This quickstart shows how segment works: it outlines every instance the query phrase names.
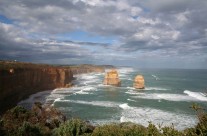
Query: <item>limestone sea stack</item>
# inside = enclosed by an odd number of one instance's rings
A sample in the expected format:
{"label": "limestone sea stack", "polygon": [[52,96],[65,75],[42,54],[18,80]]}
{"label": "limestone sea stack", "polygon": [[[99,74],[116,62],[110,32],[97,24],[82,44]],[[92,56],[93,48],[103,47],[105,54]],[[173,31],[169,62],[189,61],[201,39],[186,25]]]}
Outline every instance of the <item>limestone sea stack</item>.
{"label": "limestone sea stack", "polygon": [[114,69],[106,73],[105,78],[103,84],[106,85],[120,86],[121,84],[121,80],[120,82],[119,76],[117,70]]}
{"label": "limestone sea stack", "polygon": [[133,83],[134,88],[139,89],[144,89],[145,88],[145,84],[144,77],[141,75],[137,75],[134,80],[134,85]]}

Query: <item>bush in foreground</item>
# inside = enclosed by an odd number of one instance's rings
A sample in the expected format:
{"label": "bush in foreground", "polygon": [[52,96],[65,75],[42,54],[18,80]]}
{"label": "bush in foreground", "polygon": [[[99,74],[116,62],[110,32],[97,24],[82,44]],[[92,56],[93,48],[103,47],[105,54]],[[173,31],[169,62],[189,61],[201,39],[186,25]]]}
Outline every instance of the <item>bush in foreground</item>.
{"label": "bush in foreground", "polygon": [[[193,109],[196,111],[198,118],[199,122],[196,126],[192,128],[188,128],[183,131],[179,131],[174,128],[174,125],[161,127],[161,125],[156,126],[150,122],[147,128],[141,125],[135,124],[129,122],[117,124],[111,124],[100,126],[93,126],[87,122],[83,121],[79,119],[71,119],[59,125],[59,121],[54,127],[48,126],[48,120],[43,119],[49,114],[38,114],[42,116],[40,116],[35,112],[29,111],[21,107],[16,107],[7,112],[0,120],[0,136],[8,135],[9,136],[39,136],[43,135],[62,136],[81,136],[79,135],[86,136],[207,136],[207,115],[202,108],[196,105],[192,105]],[[52,109],[49,110],[48,107],[45,113],[51,113],[55,117],[63,117],[61,116],[55,116],[58,115],[62,115]],[[40,111],[38,110],[32,110],[35,111]],[[52,110],[53,112],[49,111]]]}
{"label": "bush in foreground", "polygon": [[72,119],[67,121],[58,128],[55,129],[53,135],[56,136],[77,136],[85,134],[89,134],[93,132],[94,127],[90,125],[90,124],[79,119]]}

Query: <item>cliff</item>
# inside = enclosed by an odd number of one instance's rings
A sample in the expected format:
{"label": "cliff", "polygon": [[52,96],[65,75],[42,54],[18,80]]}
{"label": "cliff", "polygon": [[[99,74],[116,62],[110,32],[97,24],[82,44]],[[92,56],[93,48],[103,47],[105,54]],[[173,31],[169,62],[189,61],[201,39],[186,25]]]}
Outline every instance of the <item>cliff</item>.
{"label": "cliff", "polygon": [[74,74],[78,74],[94,72],[104,72],[105,70],[105,66],[88,65],[62,66],[57,66],[38,64],[27,63],[11,61],[0,61],[0,114],[1,114],[6,110],[14,106],[20,101],[28,97],[28,96],[37,92],[63,87],[69,87],[73,84],[70,82],[74,79],[73,76]]}
{"label": "cliff", "polygon": [[0,64],[0,113],[16,105],[18,102],[32,94],[40,91],[58,88],[61,87],[67,87],[73,79],[73,75],[71,70],[68,68],[56,67],[47,65],[33,64],[29,63],[25,63],[6,61],[1,61]]}
{"label": "cliff", "polygon": [[103,84],[107,85],[120,86],[121,84],[121,82],[119,78],[118,73],[117,71],[113,69],[113,70],[110,71],[106,73],[105,78]]}

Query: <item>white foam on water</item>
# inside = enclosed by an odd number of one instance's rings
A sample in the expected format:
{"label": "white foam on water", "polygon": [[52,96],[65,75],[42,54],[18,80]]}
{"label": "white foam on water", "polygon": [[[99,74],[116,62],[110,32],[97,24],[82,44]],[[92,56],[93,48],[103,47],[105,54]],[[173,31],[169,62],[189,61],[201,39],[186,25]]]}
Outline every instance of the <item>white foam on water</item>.
{"label": "white foam on water", "polygon": [[85,92],[82,90],[74,93],[75,94],[93,94],[91,93]]}
{"label": "white foam on water", "polygon": [[185,90],[184,93],[188,95],[189,95],[189,96],[201,101],[207,101],[207,97],[206,97],[200,92],[194,92],[187,90]]}
{"label": "white foam on water", "polygon": [[119,68],[118,71],[120,79],[123,79],[121,80],[126,79],[127,80],[131,78],[129,78],[130,74],[130,73],[134,72],[134,69],[132,68],[122,67],[124,68]]}
{"label": "white foam on water", "polygon": [[94,74],[95,73],[91,73],[89,74],[83,74],[75,76],[79,79],[86,80],[93,80],[98,78],[98,75]]}
{"label": "white foam on water", "polygon": [[101,73],[96,74],[98,73],[88,73],[86,74],[82,74],[74,76],[78,79],[75,81],[78,81],[77,84],[82,85],[80,84],[84,85],[88,85],[89,84],[90,85],[100,83],[103,81],[100,79],[100,75],[102,75],[102,73],[100,74]]}
{"label": "white foam on water", "polygon": [[191,115],[182,114],[178,113],[173,113],[156,109],[147,108],[143,108],[129,107],[131,108],[126,108],[122,111],[122,115],[120,118],[120,122],[131,122],[144,125],[144,126],[148,126],[148,122],[150,121],[154,124],[162,124],[162,122],[164,126],[169,126],[173,123],[176,128],[180,130],[182,130],[188,127],[192,127],[197,124],[198,121],[195,116]]}
{"label": "white foam on water", "polygon": [[127,74],[135,71],[134,70],[133,68],[126,67],[121,68],[117,69],[119,70],[119,73]]}
{"label": "white foam on water", "polygon": [[136,100],[128,99],[126,100],[130,101],[137,102]]}
{"label": "white foam on water", "polygon": [[97,88],[90,86],[81,86],[83,87],[78,87],[74,88],[75,92],[72,94],[76,94],[74,95],[79,94],[94,94],[90,92],[93,91],[97,91]]}
{"label": "white foam on water", "polygon": [[139,93],[138,95],[138,92],[136,96],[131,96],[131,98],[136,98],[141,99],[139,98],[144,99],[152,99],[159,100],[161,99],[171,101],[197,101],[197,99],[190,97],[187,95],[181,94],[177,94],[161,93],[149,93],[151,94],[147,93]]}
{"label": "white foam on water", "polygon": [[96,83],[100,83],[102,81],[99,79],[92,79],[94,80],[83,81],[83,84],[87,85],[90,84]]}
{"label": "white foam on water", "polygon": [[207,92],[206,94],[204,93],[200,93],[202,96],[207,97]]}
{"label": "white foam on water", "polygon": [[136,89],[133,87],[125,87],[128,89]]}
{"label": "white foam on water", "polygon": [[169,89],[158,87],[147,87],[144,89],[142,90],[158,90],[162,91],[169,90]]}
{"label": "white foam on water", "polygon": [[69,100],[59,99],[54,102],[67,102],[81,104],[90,105],[94,106],[107,107],[117,107],[121,104],[119,103],[108,101],[88,101],[74,100]]}
{"label": "white foam on water", "polygon": [[61,98],[56,98],[54,101],[54,103],[61,100]]}
{"label": "white foam on water", "polygon": [[19,102],[18,105],[28,104],[32,104],[31,105],[36,101],[38,101],[43,102],[45,98],[42,97],[47,97],[47,94],[48,96],[51,92],[51,90],[46,90],[48,91],[39,92],[29,96],[30,97],[26,99]]}
{"label": "white foam on water", "polygon": [[119,107],[123,109],[131,109],[131,107],[127,104],[129,103],[123,103],[125,104],[120,104]]}
{"label": "white foam on water", "polygon": [[125,93],[133,95],[144,94],[144,93],[137,91],[133,90],[129,90],[126,92]]}
{"label": "white foam on water", "polygon": [[83,87],[85,88],[81,90],[85,91],[97,91],[97,88],[89,86],[87,87]]}
{"label": "white foam on water", "polygon": [[74,89],[74,87],[72,88],[62,88],[54,89],[46,98],[46,103],[48,101],[52,101],[58,98],[59,98],[63,99],[65,96],[69,96],[73,94],[74,92],[73,88]]}
{"label": "white foam on water", "polygon": [[101,83],[102,84],[98,84],[99,87],[110,87],[110,85],[105,85]]}
{"label": "white foam on water", "polygon": [[159,79],[156,75],[152,75],[153,78],[154,76],[155,80],[159,80]]}

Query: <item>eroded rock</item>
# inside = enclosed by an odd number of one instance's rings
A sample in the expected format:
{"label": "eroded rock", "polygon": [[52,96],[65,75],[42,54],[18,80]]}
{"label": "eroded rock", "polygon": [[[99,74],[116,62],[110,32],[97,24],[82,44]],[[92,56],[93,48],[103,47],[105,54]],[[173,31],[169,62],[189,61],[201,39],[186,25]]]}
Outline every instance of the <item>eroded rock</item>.
{"label": "eroded rock", "polygon": [[103,84],[106,85],[120,86],[121,84],[121,80],[120,82],[119,76],[117,70],[114,69],[106,73],[105,78]]}
{"label": "eroded rock", "polygon": [[145,88],[145,84],[144,77],[141,75],[137,75],[134,80],[134,82],[133,87],[137,89],[144,89]]}

